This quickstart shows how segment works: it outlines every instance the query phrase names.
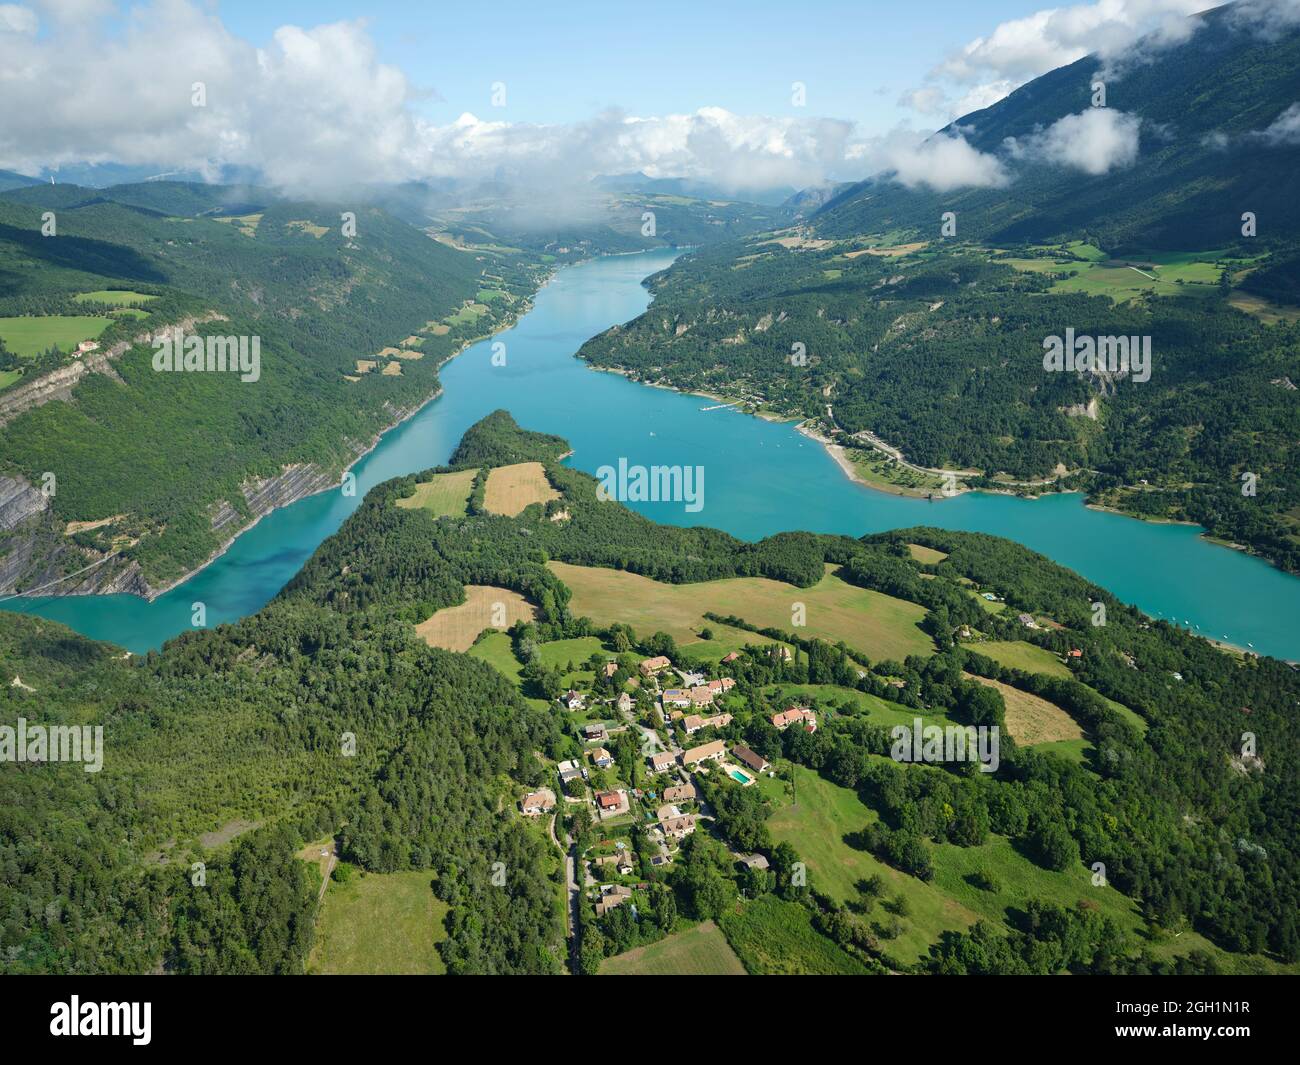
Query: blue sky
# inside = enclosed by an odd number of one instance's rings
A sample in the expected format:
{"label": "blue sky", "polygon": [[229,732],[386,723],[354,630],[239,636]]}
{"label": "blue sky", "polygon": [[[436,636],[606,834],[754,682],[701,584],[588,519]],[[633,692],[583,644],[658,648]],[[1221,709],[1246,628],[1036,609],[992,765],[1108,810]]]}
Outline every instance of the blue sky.
{"label": "blue sky", "polygon": [[559,4],[500,0],[478,3],[349,2],[345,0],[225,0],[217,9],[228,28],[262,47],[270,43],[276,28],[287,23],[305,26],[364,17],[381,59],[402,69],[415,85],[441,96],[419,104],[426,116],[443,123],[466,111],[487,116],[491,83],[506,82],[508,107],[499,115],[516,122],[571,122],[613,106],[641,116],[692,112],[703,106],[719,106],[740,114],[797,114],[790,101],[791,82],[807,84],[807,107],[802,112],[857,120],[867,132],[882,131],[905,119],[924,126],[924,121],[896,104],[902,91],[922,85],[928,71],[952,52],[1006,20],[1023,17],[1049,5],[1031,0],[950,0],[794,3],[769,0],[660,0],[652,5],[566,0]]}
{"label": "blue sky", "polygon": [[[416,180],[505,180],[539,189],[579,185],[598,175],[631,173],[709,181],[729,192],[800,187],[892,171],[919,181],[941,174],[945,185],[1004,183],[1001,162],[978,156],[959,135],[928,138],[952,119],[987,106],[1036,76],[1093,52],[1113,58],[1155,29],[1176,38],[1205,0],[1082,0],[1052,9],[1039,0],[813,0],[805,5],[767,0],[662,0],[653,6],[593,0],[367,4],[346,0],[0,0],[0,70],[7,70],[5,123],[0,124],[0,167],[31,174],[86,163],[141,167],[150,173],[255,173],[268,183],[318,193],[359,183]],[[506,107],[493,106],[493,83],[505,84]],[[803,107],[791,100],[795,82],[806,87]]]}

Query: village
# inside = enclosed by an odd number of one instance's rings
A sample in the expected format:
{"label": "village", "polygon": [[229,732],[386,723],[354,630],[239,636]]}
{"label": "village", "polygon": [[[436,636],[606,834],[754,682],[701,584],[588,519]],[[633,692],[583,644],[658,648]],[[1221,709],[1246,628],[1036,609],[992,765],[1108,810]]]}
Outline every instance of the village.
{"label": "village", "polygon": [[[743,744],[720,735],[734,719],[726,704],[744,705],[732,676],[709,677],[674,665],[666,655],[643,658],[625,688],[612,698],[570,689],[558,698],[559,705],[580,719],[573,727],[583,746],[582,757],[558,762],[554,787],[542,787],[521,797],[519,809],[527,817],[550,817],[562,811],[592,831],[578,834],[597,842],[571,857],[570,890],[591,903],[598,917],[633,899],[647,885],[641,880],[642,862],[654,869],[672,865],[683,841],[714,818],[703,796],[705,777],[722,773],[742,787],[753,787],[761,777],[775,778],[770,761]],[[817,730],[816,712],[804,706],[792,706],[771,715],[772,726],[781,731],[791,727]],[[732,853],[738,865],[765,870],[769,866],[764,855]],[[612,660],[600,668],[605,678],[615,680],[620,665]],[[719,672],[740,656],[733,651],[717,663]]]}

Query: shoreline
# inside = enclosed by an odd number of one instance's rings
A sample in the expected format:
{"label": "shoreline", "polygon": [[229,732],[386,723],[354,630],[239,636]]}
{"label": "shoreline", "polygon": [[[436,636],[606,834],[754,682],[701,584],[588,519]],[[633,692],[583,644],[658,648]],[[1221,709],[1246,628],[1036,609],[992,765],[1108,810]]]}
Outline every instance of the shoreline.
{"label": "shoreline", "polygon": [[[796,423],[795,431],[821,445],[847,479],[859,486],[885,495],[928,502],[941,502],[971,493],[1015,497],[1033,501],[1052,495],[1078,495],[1083,497],[1083,505],[1089,509],[1155,525],[1179,525],[1200,530],[1197,536],[1211,544],[1235,551],[1260,561],[1284,574],[1300,578],[1300,574],[1295,574],[1255,551],[1248,545],[1232,542],[1216,536],[1199,523],[1186,520],[1143,516],[1100,504],[1089,503],[1085,489],[1023,494],[1011,488],[963,487],[952,496],[906,489],[901,486],[892,488],[865,480],[854,468],[846,453],[846,448],[807,425],[808,420],[796,415],[780,415],[773,412],[749,412],[735,406],[738,413],[777,423]],[[583,359],[590,370],[620,375],[633,383],[735,405],[741,402],[724,396],[679,387],[665,383],[644,381],[632,376],[632,372],[621,368],[600,366]],[[1254,654],[1259,653],[1250,649],[1224,644],[1234,650]],[[1220,644],[1224,641],[1210,641]]]}
{"label": "shoreline", "polygon": [[[241,536],[253,529],[266,517],[281,509],[338,487],[338,483],[330,483],[275,504],[256,516],[248,524],[241,526],[204,561],[174,580],[158,588],[149,587],[150,594],[143,595],[136,591],[109,592],[73,590],[48,594],[41,597],[62,599],[119,594],[129,595],[150,603],[186,583],[224,555]],[[398,417],[375,432],[368,444],[339,469],[336,481],[376,449],[385,436],[442,396],[444,390],[440,380],[432,392],[408,408],[398,408]],[[559,267],[550,270],[536,290],[525,299],[508,321],[481,336],[465,339],[460,347],[439,361],[434,368],[435,377],[448,364],[471,347],[513,328],[523,316],[533,309],[536,295],[554,279]],[[282,466],[280,476],[293,469],[310,468],[312,463]],[[330,471],[317,467],[318,476],[325,477]],[[16,599],[26,598],[28,593],[15,593],[10,597]],[[122,573],[130,572],[130,565]],[[276,478],[268,478],[266,484]],[[108,561],[108,555],[101,562]]]}

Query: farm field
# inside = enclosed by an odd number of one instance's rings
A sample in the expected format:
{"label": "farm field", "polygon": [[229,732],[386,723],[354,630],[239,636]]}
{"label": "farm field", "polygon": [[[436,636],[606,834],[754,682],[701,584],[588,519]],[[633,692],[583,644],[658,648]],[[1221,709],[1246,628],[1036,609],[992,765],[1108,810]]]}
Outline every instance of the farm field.
{"label": "farm field", "polygon": [[722,917],[722,927],[730,944],[750,974],[757,975],[865,975],[869,970],[831,940],[814,930],[809,910],[801,904],[766,895],[753,901],[737,904],[737,909]]}
{"label": "farm field", "polygon": [[966,644],[967,648],[1004,666],[1027,672],[1044,674],[1060,678],[1072,677],[1070,670],[1054,654],[1035,645],[1022,641],[988,641]]}
{"label": "farm field", "polygon": [[437,474],[429,481],[415,485],[415,493],[411,497],[397,500],[397,506],[409,509],[424,509],[434,517],[449,516],[463,516],[478,470],[467,470],[457,472]]}
{"label": "farm field", "polygon": [[21,358],[32,358],[53,346],[66,353],[74,349],[78,342],[98,337],[112,322],[110,318],[98,316],[25,316],[0,318],[0,336],[8,350]]}
{"label": "farm field", "polygon": [[[535,612],[531,604],[517,593],[507,589],[492,586],[468,585],[466,589],[466,603],[440,610],[416,627],[416,632],[427,644],[453,651],[468,651],[482,631],[489,628],[507,629],[518,620],[534,620]],[[496,618],[502,624],[493,624],[495,604],[502,604],[504,618]]]}
{"label": "farm field", "polygon": [[484,504],[488,512],[514,517],[518,515],[528,506],[534,503],[544,503],[561,497],[547,479],[543,465],[539,462],[527,462],[494,468],[488,476]]}
{"label": "farm field", "polygon": [[635,949],[608,959],[600,967],[599,975],[746,975],[746,970],[715,923],[706,921],[690,929],[672,934],[656,943]]}
{"label": "farm field", "polygon": [[683,643],[691,642],[702,627],[713,627],[703,616],[706,612],[739,617],[756,626],[792,630],[792,604],[805,603],[807,624],[800,633],[846,644],[874,660],[903,659],[911,654],[932,655],[933,642],[918,626],[925,612],[922,606],[844,583],[828,569],[822,580],[810,588],[801,588],[764,578],[732,578],[686,585],[671,585],[628,572],[550,562],[549,566],[573,592],[571,607],[576,615],[586,615],[602,626],[619,620],[631,624],[638,633],[666,632]]}
{"label": "farm field", "polygon": [[7,388],[20,380],[23,375],[20,370],[8,370],[6,371],[0,371],[0,390]]}
{"label": "farm field", "polygon": [[[774,841],[790,843],[808,865],[810,885],[843,903],[858,899],[858,881],[877,874],[885,881],[885,898],[903,894],[910,904],[910,914],[902,919],[903,934],[885,943],[886,951],[905,965],[927,957],[929,949],[943,931],[967,929],[979,915],[935,887],[881,862],[868,852],[851,846],[845,839],[879,818],[875,811],[863,804],[854,791],[832,784],[810,769],[794,766],[797,804],[778,807],[768,822]],[[871,909],[870,920],[888,919],[878,900]]]}
{"label": "farm field", "polygon": [[98,290],[79,294],[74,297],[74,302],[85,303],[89,302],[109,304],[121,307],[137,307],[158,299],[156,295],[141,293],[129,290]]}
{"label": "farm field", "polygon": [[1083,739],[1083,732],[1077,722],[1058,706],[1038,696],[1001,682],[963,672],[965,679],[973,680],[995,689],[1003,696],[1006,709],[1005,718],[1007,729],[1016,742],[1028,746],[1039,744]]}
{"label": "farm field", "polygon": [[1125,302],[1147,293],[1163,296],[1210,294],[1216,290],[1221,268],[1214,260],[1219,254],[1214,252],[1174,252],[1146,254],[1118,259],[1110,259],[1097,249],[1084,245],[1074,245],[1068,250],[1091,261],[1086,262],[1068,258],[1010,258],[997,260],[1023,272],[1046,273],[1076,272],[1074,276],[1058,280],[1052,285],[1051,292],[1080,292],[1092,295],[1105,295],[1118,302]]}
{"label": "farm field", "polygon": [[947,553],[921,545],[909,543],[907,547],[913,559],[924,564],[936,564],[948,557]]}
{"label": "farm field", "polygon": [[347,883],[330,882],[317,921],[317,940],[307,964],[307,972],[316,974],[444,974],[445,968],[436,944],[447,937],[443,923],[449,908],[434,896],[430,883],[432,873],[425,871],[357,874]]}

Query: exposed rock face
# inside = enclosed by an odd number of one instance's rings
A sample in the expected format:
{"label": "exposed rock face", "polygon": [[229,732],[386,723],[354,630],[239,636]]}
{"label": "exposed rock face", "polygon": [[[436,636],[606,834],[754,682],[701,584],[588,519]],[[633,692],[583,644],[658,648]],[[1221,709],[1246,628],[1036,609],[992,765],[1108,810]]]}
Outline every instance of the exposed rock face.
{"label": "exposed rock face", "polygon": [[[20,478],[0,475],[0,596],[39,589],[41,595],[133,594],[151,601],[189,578],[190,572],[160,587],[152,586],[134,560],[81,547],[68,538],[44,495]],[[206,565],[223,553],[237,536],[265,514],[313,494],[338,487],[338,475],[311,462],[285,466],[279,474],[268,478],[251,478],[240,486],[247,512],[222,499],[208,510],[212,530],[222,538],[220,546],[202,565]],[[89,371],[117,376],[108,362],[129,347],[124,343],[64,367],[5,394],[0,401],[0,423],[51,399],[69,399],[76,384]],[[393,426],[421,407],[424,401],[402,409],[386,403],[384,411]],[[382,433],[378,433],[369,441],[347,441],[354,461],[374,447]],[[183,329],[221,316],[212,315],[179,323]]]}
{"label": "exposed rock face", "polygon": [[[92,352],[39,377],[11,388],[0,396],[0,426],[7,424],[23,412],[53,400],[70,400],[75,386],[89,373],[98,373],[120,380],[110,361],[119,357],[134,344],[146,343],[153,333],[147,332],[136,336],[130,341],[121,341],[105,351]],[[220,315],[210,313],[201,317],[190,317],[174,324],[186,331],[201,322],[224,319]]]}
{"label": "exposed rock face", "polygon": [[[286,506],[298,500],[336,486],[338,482],[328,472],[313,464],[295,464],[287,466],[278,476],[262,479],[251,479],[241,485],[241,492],[254,521],[280,507]],[[222,551],[246,526],[244,515],[227,500],[222,500],[212,508],[210,521],[213,532],[226,532],[228,537],[223,544]]]}
{"label": "exposed rock face", "polygon": [[0,475],[0,531],[7,531],[15,528],[31,517],[45,510],[48,506],[48,500],[45,495],[31,486],[22,478]]}

